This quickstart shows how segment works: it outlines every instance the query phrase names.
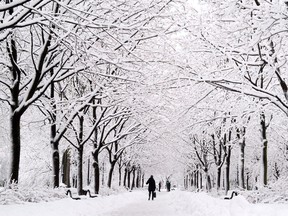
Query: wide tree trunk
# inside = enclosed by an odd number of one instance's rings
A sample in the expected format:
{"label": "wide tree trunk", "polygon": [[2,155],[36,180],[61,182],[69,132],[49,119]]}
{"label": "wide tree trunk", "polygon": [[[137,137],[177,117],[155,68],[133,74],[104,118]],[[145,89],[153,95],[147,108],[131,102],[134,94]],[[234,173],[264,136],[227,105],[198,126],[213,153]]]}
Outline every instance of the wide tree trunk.
{"label": "wide tree trunk", "polygon": [[11,150],[10,167],[9,174],[8,179],[9,177],[9,183],[18,183],[19,177],[20,156],[21,147],[20,134],[20,116],[14,113],[12,113],[10,118],[10,122],[11,146]]}
{"label": "wide tree trunk", "polygon": [[[10,107],[10,137],[11,141],[10,150],[10,166],[8,172],[8,177],[9,183],[18,183],[19,179],[20,156],[21,148],[21,128],[20,124],[21,116],[25,110],[21,110],[16,111],[19,107],[19,97],[20,89],[19,89],[21,77],[21,73],[17,64],[18,60],[17,55],[18,57],[17,44],[12,34],[11,36],[11,40],[6,42],[7,46],[7,51],[8,51],[11,64],[12,67],[8,67],[12,70],[10,72],[12,77],[10,87],[11,96]],[[13,12],[13,7],[6,12],[11,16]],[[11,2],[7,1],[6,0],[6,4]]]}

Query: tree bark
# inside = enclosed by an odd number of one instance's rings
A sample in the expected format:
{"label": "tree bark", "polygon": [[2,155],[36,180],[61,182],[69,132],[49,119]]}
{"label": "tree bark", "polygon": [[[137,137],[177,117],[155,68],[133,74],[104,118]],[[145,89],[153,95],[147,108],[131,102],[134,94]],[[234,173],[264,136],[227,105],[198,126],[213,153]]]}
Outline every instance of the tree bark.
{"label": "tree bark", "polygon": [[262,168],[261,172],[262,178],[262,182],[264,186],[267,186],[268,182],[268,163],[267,154],[268,148],[267,131],[267,127],[265,119],[265,114],[263,113],[262,112],[260,116],[261,124],[261,132],[262,150],[262,161],[261,168]]}
{"label": "tree bark", "polygon": [[228,142],[226,142],[224,146],[224,150],[226,155],[225,162],[225,178],[224,183],[225,193],[227,196],[229,189],[230,191],[230,168],[231,152],[231,142],[230,144],[232,137],[232,131],[230,128],[228,135]]}
{"label": "tree bark", "polygon": [[194,183],[193,174],[192,173],[189,174],[191,181],[190,180],[190,185],[192,188]]}
{"label": "tree bark", "polygon": [[[18,54],[15,40],[14,40],[12,36],[10,42],[11,43],[7,42],[7,49],[12,67],[10,69],[11,75],[12,75],[10,91],[11,91],[10,114],[10,136],[11,140],[10,161],[10,168],[8,174],[9,183],[18,183],[19,177],[20,158],[21,146],[21,127],[20,123],[21,117],[24,112],[26,108],[22,108],[22,110],[16,110],[19,109],[20,80],[21,78],[21,72],[17,65],[18,60],[17,59]],[[9,14],[12,15],[13,9],[9,10]]]}
{"label": "tree bark", "polygon": [[52,167],[53,183],[53,187],[55,188],[59,187],[59,179],[60,163],[59,146],[59,142],[54,140],[54,139],[56,136],[56,126],[57,125],[53,124],[51,126],[51,136],[50,140],[52,151]]}
{"label": "tree bark", "polygon": [[194,182],[194,186],[195,188],[199,188],[199,181],[198,172],[198,168],[196,168],[196,170],[194,172],[194,177],[195,181]]}
{"label": "tree bark", "polygon": [[64,153],[63,152],[62,163],[62,183],[64,183],[68,188],[71,187],[70,178],[70,153],[69,149],[66,149]]}
{"label": "tree bark", "polygon": [[238,169],[239,175],[238,173],[239,186],[240,188],[245,189],[245,138],[246,128],[244,127],[243,126],[240,130],[238,127],[237,131],[237,135],[239,148],[239,171]]}
{"label": "tree bark", "polygon": [[225,161],[225,193],[227,196],[227,194],[230,189],[230,167],[231,151],[231,147],[229,144],[227,151],[227,155]]}
{"label": "tree bark", "polygon": [[110,169],[108,175],[108,180],[107,185],[110,189],[112,185],[113,172],[116,164],[116,160],[115,162],[110,163]]}
{"label": "tree bark", "polygon": [[[52,165],[53,169],[52,170],[53,182],[53,186],[54,188],[58,188],[59,186],[59,181],[60,175],[59,177],[60,166],[60,162],[59,145],[59,141],[57,140],[55,140],[57,134],[56,121],[57,116],[56,115],[56,106],[54,98],[55,98],[55,87],[54,82],[52,82],[50,88],[50,97],[52,109],[51,114],[50,125],[51,123],[50,130],[50,143],[52,150]],[[51,77],[53,74],[53,70],[51,70]]]}
{"label": "tree bark", "polygon": [[144,183],[145,175],[143,172],[142,177],[142,189],[144,187]]}
{"label": "tree bark", "polygon": [[219,190],[221,187],[221,167],[217,167],[217,181],[216,179],[217,183],[216,181],[217,186],[217,190]]}
{"label": "tree bark", "polygon": [[132,184],[131,189],[132,191],[135,187],[135,172],[136,170],[137,169],[133,168],[132,175],[133,175],[132,180]]}
{"label": "tree bark", "polygon": [[98,156],[98,152],[97,151],[93,153],[93,157],[94,161],[93,163],[94,173],[94,192],[95,194],[99,194],[100,184],[100,169]]}
{"label": "tree bark", "polygon": [[239,168],[239,184],[240,188],[245,189],[245,139],[244,136],[240,142],[239,143],[240,155],[239,159],[240,157]]}
{"label": "tree bark", "polygon": [[137,169],[136,185],[136,188],[139,188],[140,187],[141,179],[141,169],[139,166]]}
{"label": "tree bark", "polygon": [[121,186],[122,176],[122,168],[120,165],[118,170],[119,172],[119,182],[118,180],[119,186]]}
{"label": "tree bark", "polygon": [[203,172],[199,171],[199,189],[202,189],[203,182],[202,181],[203,177],[202,179],[202,173]]}
{"label": "tree bark", "polygon": [[208,170],[208,168],[204,168],[204,170],[206,181],[206,187],[207,191],[209,191],[210,192],[212,187],[211,180]]}
{"label": "tree bark", "polygon": [[81,115],[79,118],[79,145],[77,149],[78,153],[78,160],[77,169],[78,167],[77,182],[78,182],[77,189],[78,195],[83,195],[83,160],[84,144],[82,144],[83,140],[84,133],[83,129],[84,125],[84,117]]}
{"label": "tree bark", "polygon": [[18,183],[19,177],[20,156],[21,147],[20,134],[20,116],[14,113],[12,113],[12,114],[10,118],[11,127],[10,125],[11,143],[11,161],[8,179],[9,179],[9,183]]}
{"label": "tree bark", "polygon": [[126,185],[127,180],[127,176],[128,170],[127,172],[127,167],[125,167],[124,174],[123,182],[123,186],[126,187],[127,183]]}
{"label": "tree bark", "polygon": [[127,185],[130,190],[131,182],[131,174],[132,170],[129,170],[127,175],[128,175],[127,179],[128,183],[128,185]]}
{"label": "tree bark", "polygon": [[78,195],[83,195],[83,146],[81,146],[83,145],[79,146],[77,150],[78,150],[77,165],[77,189]]}

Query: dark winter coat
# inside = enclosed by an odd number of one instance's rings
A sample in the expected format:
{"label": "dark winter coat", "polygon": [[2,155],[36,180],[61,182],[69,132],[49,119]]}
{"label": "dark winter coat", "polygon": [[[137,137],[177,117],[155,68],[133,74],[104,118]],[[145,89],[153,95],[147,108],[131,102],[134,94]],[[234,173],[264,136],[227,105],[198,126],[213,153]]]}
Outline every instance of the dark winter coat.
{"label": "dark winter coat", "polygon": [[156,187],[156,185],[155,181],[153,177],[150,177],[146,183],[146,184],[150,184],[148,186],[148,190],[151,191],[155,191]]}

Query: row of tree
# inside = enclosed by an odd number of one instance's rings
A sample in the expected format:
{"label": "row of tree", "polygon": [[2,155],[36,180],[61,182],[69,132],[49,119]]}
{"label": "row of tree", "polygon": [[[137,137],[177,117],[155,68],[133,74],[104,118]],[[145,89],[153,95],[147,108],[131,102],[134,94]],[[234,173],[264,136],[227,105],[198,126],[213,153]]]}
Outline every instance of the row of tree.
{"label": "row of tree", "polygon": [[[71,165],[77,165],[77,185],[79,195],[83,192],[83,164],[89,164],[89,171],[85,172],[89,183],[93,175],[95,193],[99,192],[101,166],[103,159],[110,167],[106,184],[111,187],[114,170],[118,168],[119,184],[139,185],[145,171],[154,167],[166,169],[168,173],[185,171],[185,184],[201,188],[203,178],[209,191],[214,185],[218,189],[224,187],[226,192],[233,186],[249,189],[259,184],[266,186],[270,179],[276,179],[285,174],[287,167],[286,123],[287,115],[287,85],[285,80],[287,68],[287,56],[286,30],[287,8],[285,3],[277,0],[263,1],[249,0],[245,1],[199,1],[198,11],[191,9],[191,1],[110,1],[87,1],[79,0],[57,1],[3,1],[0,10],[1,15],[0,32],[1,65],[0,88],[1,110],[6,113],[8,107],[10,114],[11,166],[8,174],[10,182],[19,182],[19,173],[21,141],[21,119],[30,119],[23,114],[37,113],[36,119],[50,128],[50,144],[52,152],[53,187],[60,186],[60,168],[62,163],[63,182],[69,186]],[[127,180],[131,174],[138,180]],[[272,145],[270,154],[267,148]]]}
{"label": "row of tree", "polygon": [[[130,174],[133,172],[133,184],[139,184],[142,170],[135,157],[136,153],[129,153],[135,144],[142,145],[145,139],[145,128],[141,123],[135,111],[132,93],[139,84],[142,78],[142,72],[138,70],[147,62],[142,58],[149,55],[145,51],[146,41],[158,37],[160,32],[165,35],[169,33],[165,27],[154,26],[158,20],[164,19],[172,1],[123,1],[117,0],[109,2],[103,1],[70,0],[66,1],[43,0],[7,0],[0,3],[0,47],[1,51],[0,62],[1,71],[0,80],[0,95],[1,107],[9,108],[10,154],[7,182],[12,183],[18,183],[22,143],[21,142],[21,120],[26,112],[30,109],[43,115],[37,119],[50,126],[50,144],[52,151],[52,165],[53,187],[60,187],[60,167],[61,161],[59,149],[61,145],[67,148],[73,148],[77,155],[77,182],[78,194],[83,194],[83,154],[90,150],[93,156],[94,184],[95,193],[99,193],[100,169],[99,155],[104,149],[108,154],[110,167],[108,182],[110,188],[115,164],[119,163],[119,173],[123,166],[125,170],[124,185],[128,177],[128,188],[130,184]],[[63,166],[63,181],[68,184],[70,165],[69,154],[64,147]],[[135,172],[138,173],[138,180],[134,180]]]}
{"label": "row of tree", "polygon": [[[191,166],[188,170],[185,182],[186,186],[193,183],[196,187],[201,172],[206,180],[206,186],[209,191],[214,184],[218,190],[223,183],[226,193],[229,189],[231,182],[237,182],[234,186],[243,189],[248,189],[254,186],[267,186],[270,181],[277,180],[280,176],[284,176],[287,168],[287,148],[284,121],[287,117],[287,84],[285,80],[287,68],[287,51],[286,32],[287,6],[284,1],[259,1],[255,0],[243,1],[201,1],[204,16],[201,16],[201,25],[198,29],[186,28],[190,35],[194,38],[193,49],[187,48],[199,61],[182,78],[185,82],[193,80],[206,86],[206,90],[202,89],[203,98],[193,105],[195,115],[204,120],[193,121],[186,130],[187,142],[192,148],[191,152],[192,156]],[[231,164],[232,162],[235,178],[231,179]],[[273,145],[270,152],[270,163],[268,152],[269,142]],[[205,100],[213,101],[217,105],[205,104]],[[198,111],[201,106],[206,110]],[[197,54],[201,52],[201,59]],[[224,165],[225,172],[221,171]],[[224,179],[220,176],[224,174]]]}

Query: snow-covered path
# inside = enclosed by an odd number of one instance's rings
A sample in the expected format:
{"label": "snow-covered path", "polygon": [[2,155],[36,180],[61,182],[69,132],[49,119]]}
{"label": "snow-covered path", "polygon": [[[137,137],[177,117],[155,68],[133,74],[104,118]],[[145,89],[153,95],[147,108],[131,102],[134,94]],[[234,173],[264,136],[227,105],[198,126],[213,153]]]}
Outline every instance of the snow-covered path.
{"label": "snow-covered path", "polygon": [[103,216],[124,216],[122,215],[129,216],[172,216],[179,215],[184,216],[189,215],[184,212],[180,212],[176,210],[172,204],[172,200],[170,195],[172,195],[172,193],[162,192],[157,192],[157,198],[156,198],[152,201],[153,200],[148,201],[148,194],[145,190],[145,192],[139,193],[139,198],[141,197],[141,199],[136,199],[133,203],[128,205],[114,210],[110,212],[106,212]]}
{"label": "snow-covered path", "polygon": [[73,200],[69,198],[50,202],[17,204],[13,205],[0,205],[0,216],[59,216],[63,215],[68,216],[139,216],[195,216],[288,216],[288,205],[282,204],[251,204],[246,201],[244,197],[240,195],[230,200],[224,200],[220,198],[215,198],[210,196],[205,193],[195,193],[182,191],[158,192],[157,197],[154,201],[148,201],[148,191],[141,191],[126,192],[121,194],[92,198],[85,197],[81,200]]}

